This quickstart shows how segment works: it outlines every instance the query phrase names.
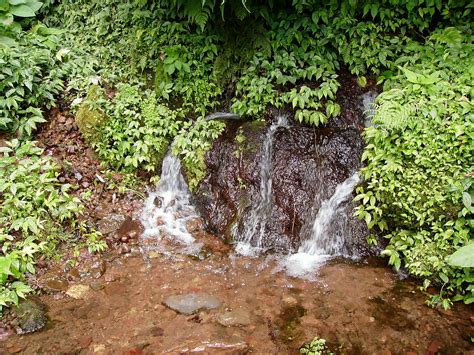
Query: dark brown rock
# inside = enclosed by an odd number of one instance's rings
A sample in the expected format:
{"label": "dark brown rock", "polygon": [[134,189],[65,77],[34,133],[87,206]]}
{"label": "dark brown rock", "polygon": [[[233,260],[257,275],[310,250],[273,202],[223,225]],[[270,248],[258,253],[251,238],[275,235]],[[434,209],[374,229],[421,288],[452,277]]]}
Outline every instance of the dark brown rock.
{"label": "dark brown rock", "polygon": [[[297,248],[301,239],[309,237],[313,220],[323,201],[331,197],[336,187],[361,167],[360,158],[363,147],[363,142],[358,130],[354,128],[322,128],[318,129],[295,125],[288,127],[278,127],[273,136],[272,161],[272,186],[271,209],[264,233],[264,245],[276,250],[285,250]],[[208,174],[200,185],[195,195],[196,206],[206,225],[209,230],[227,240],[232,240],[232,228],[241,234],[253,208],[258,204],[260,196],[261,165],[263,154],[263,145],[268,127],[257,122],[243,124],[239,127],[229,123],[225,133],[214,143],[206,157],[206,161]],[[355,235],[364,235],[366,230],[364,224],[351,217],[349,212],[350,227]],[[236,139],[237,134],[245,136],[244,143],[238,143]]]}

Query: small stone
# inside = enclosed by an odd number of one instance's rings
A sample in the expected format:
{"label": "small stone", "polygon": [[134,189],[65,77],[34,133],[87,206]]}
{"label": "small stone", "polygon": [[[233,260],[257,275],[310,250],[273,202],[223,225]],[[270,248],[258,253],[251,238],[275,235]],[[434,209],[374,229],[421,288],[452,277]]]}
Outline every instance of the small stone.
{"label": "small stone", "polygon": [[20,303],[14,310],[15,319],[14,322],[15,327],[18,334],[24,334],[34,332],[43,328],[46,324],[47,319],[45,313],[45,307],[39,300],[34,298],[30,298],[30,299],[22,301]]}
{"label": "small stone", "polygon": [[151,259],[160,257],[159,256],[159,254],[157,252],[153,251],[151,251],[148,255],[148,257]]}
{"label": "small stone", "polygon": [[78,172],[74,173],[74,175],[75,179],[79,181],[82,180],[82,176],[83,178],[82,174],[81,174]]}
{"label": "small stone", "polygon": [[96,282],[92,282],[89,286],[92,290],[97,291],[104,289],[105,287],[102,283]]}
{"label": "small stone", "polygon": [[369,321],[371,322],[375,322],[375,318],[373,317],[369,317]]}
{"label": "small stone", "polygon": [[85,348],[89,347],[89,346],[92,342],[92,337],[90,336],[83,336],[79,338],[78,341],[79,346],[84,349]]}
{"label": "small stone", "polygon": [[298,300],[293,297],[289,296],[284,296],[286,297],[283,297],[282,301],[285,305],[290,307],[292,306],[296,306],[298,304]]}
{"label": "small stone", "polygon": [[67,276],[69,280],[75,280],[80,278],[80,274],[78,270],[76,268],[72,268],[67,272]]}
{"label": "small stone", "polygon": [[158,327],[152,327],[150,330],[150,334],[155,337],[159,337],[164,335],[164,330],[162,328]]}
{"label": "small stone", "polygon": [[52,278],[48,280],[47,280],[44,286],[45,289],[56,292],[57,291],[66,291],[69,285],[68,281],[59,279],[60,278]]}
{"label": "small stone", "polygon": [[186,228],[189,233],[193,233],[197,231],[201,230],[204,228],[204,224],[201,218],[192,218],[186,222]]}
{"label": "small stone", "polygon": [[161,208],[163,204],[163,198],[159,196],[156,196],[154,200],[153,201],[154,206],[158,208]]}
{"label": "small stone", "polygon": [[158,217],[156,220],[156,226],[161,226],[166,224],[165,220],[161,217]]}
{"label": "small stone", "polygon": [[89,274],[94,278],[97,279],[99,278],[105,273],[106,269],[106,264],[103,260],[99,260],[94,263],[93,264],[89,270]]}
{"label": "small stone", "polygon": [[437,354],[440,349],[442,348],[443,344],[438,340],[433,340],[428,347],[426,353],[428,355],[433,355]]}
{"label": "small stone", "polygon": [[105,345],[101,344],[96,344],[95,346],[94,344],[93,351],[96,353],[101,353],[105,352],[106,348]]}
{"label": "small stone", "polygon": [[250,325],[251,321],[249,312],[245,310],[241,309],[237,309],[235,310],[226,312],[218,315],[217,320],[218,323],[226,327],[243,326]]}
{"label": "small stone", "polygon": [[118,230],[127,218],[127,217],[121,214],[111,214],[101,219],[98,223],[98,228],[101,233],[105,235],[114,232]]}
{"label": "small stone", "polygon": [[87,181],[85,181],[80,185],[84,188],[88,188],[90,185]]}
{"label": "small stone", "polygon": [[219,307],[221,303],[217,298],[211,295],[203,293],[191,293],[184,295],[176,295],[170,296],[165,299],[163,303],[168,307],[181,314],[190,315],[202,309],[215,309]]}
{"label": "small stone", "polygon": [[83,299],[86,297],[90,290],[89,286],[80,284],[76,284],[76,285],[71,286],[66,292],[67,295],[75,299]]}

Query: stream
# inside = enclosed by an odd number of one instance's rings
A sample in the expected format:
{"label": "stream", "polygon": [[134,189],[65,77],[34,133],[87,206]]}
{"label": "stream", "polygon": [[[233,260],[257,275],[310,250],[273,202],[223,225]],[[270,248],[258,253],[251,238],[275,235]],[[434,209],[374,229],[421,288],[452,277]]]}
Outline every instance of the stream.
{"label": "stream", "polygon": [[[100,262],[100,272],[86,272],[83,277],[71,277],[62,292],[48,292],[40,298],[47,308],[48,324],[42,331],[22,336],[14,335],[0,342],[0,353],[153,354],[157,353],[296,354],[301,345],[317,336],[326,339],[331,349],[343,354],[462,354],[472,350],[470,339],[474,317],[467,306],[459,305],[448,311],[425,306],[426,295],[418,291],[417,283],[387,267],[385,262],[363,247],[367,230],[352,214],[354,190],[361,180],[358,174],[362,143],[355,122],[343,127],[316,130],[291,126],[284,115],[278,115],[270,125],[239,123],[236,115],[229,114],[231,129],[216,142],[207,158],[209,174],[195,193],[190,193],[183,176],[179,159],[168,152],[163,161],[160,181],[149,193],[130,228],[141,225],[136,249],[130,249],[121,255],[113,252],[107,253]],[[361,96],[361,110],[368,111],[374,95]],[[237,146],[234,139],[238,128],[246,134],[245,145]],[[80,257],[85,264],[97,265],[88,253]],[[131,235],[124,223],[118,231],[121,235]],[[360,119],[370,125],[370,113]]]}

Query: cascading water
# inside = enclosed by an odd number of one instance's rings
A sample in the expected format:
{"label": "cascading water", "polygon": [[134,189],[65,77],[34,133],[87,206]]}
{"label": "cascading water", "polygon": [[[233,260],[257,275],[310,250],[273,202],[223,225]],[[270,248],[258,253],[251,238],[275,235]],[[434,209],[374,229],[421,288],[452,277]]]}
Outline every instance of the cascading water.
{"label": "cascading water", "polygon": [[256,206],[251,210],[249,218],[247,219],[242,233],[238,233],[234,230],[234,238],[237,243],[236,251],[242,254],[251,254],[254,252],[252,245],[260,250],[263,246],[266,224],[271,214],[272,208],[272,171],[273,166],[272,162],[273,142],[273,138],[275,133],[279,127],[288,127],[288,121],[286,116],[279,115],[276,120],[269,128],[263,144],[263,153],[260,176],[260,193],[259,200]]}
{"label": "cascading water", "polygon": [[179,159],[170,152],[168,152],[163,161],[161,178],[159,183],[154,191],[150,193],[145,202],[141,217],[141,221],[145,228],[142,238],[142,244],[144,249],[156,248],[158,244],[163,238],[167,238],[186,246],[186,252],[194,252],[199,249],[199,245],[195,243],[195,238],[186,230],[186,223],[189,219],[197,217],[194,207],[190,202],[190,194],[186,183],[181,173],[181,164]]}
{"label": "cascading water", "polygon": [[[357,173],[356,173],[337,186],[334,193],[331,198],[323,202],[313,223],[311,237],[303,242],[298,249],[298,253],[288,256],[282,263],[281,268],[286,269],[287,273],[292,276],[303,277],[308,275],[318,265],[330,258],[336,256],[347,255],[347,250],[345,250],[347,231],[345,227],[350,211],[346,211],[342,206],[345,202],[349,200],[355,187],[361,181]],[[337,221],[335,229],[330,227]]]}

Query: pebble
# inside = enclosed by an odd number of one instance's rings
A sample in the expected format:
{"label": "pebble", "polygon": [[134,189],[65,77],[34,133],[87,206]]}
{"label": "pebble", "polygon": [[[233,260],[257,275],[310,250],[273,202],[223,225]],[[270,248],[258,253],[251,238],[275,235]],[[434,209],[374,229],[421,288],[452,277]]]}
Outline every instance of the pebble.
{"label": "pebble", "polygon": [[250,313],[243,309],[235,309],[237,310],[228,311],[217,316],[217,322],[225,327],[244,326],[250,325],[251,321]]}
{"label": "pebble", "polygon": [[86,285],[78,284],[77,284],[70,287],[69,288],[66,292],[67,295],[75,299],[84,299],[90,291],[90,287]]}

